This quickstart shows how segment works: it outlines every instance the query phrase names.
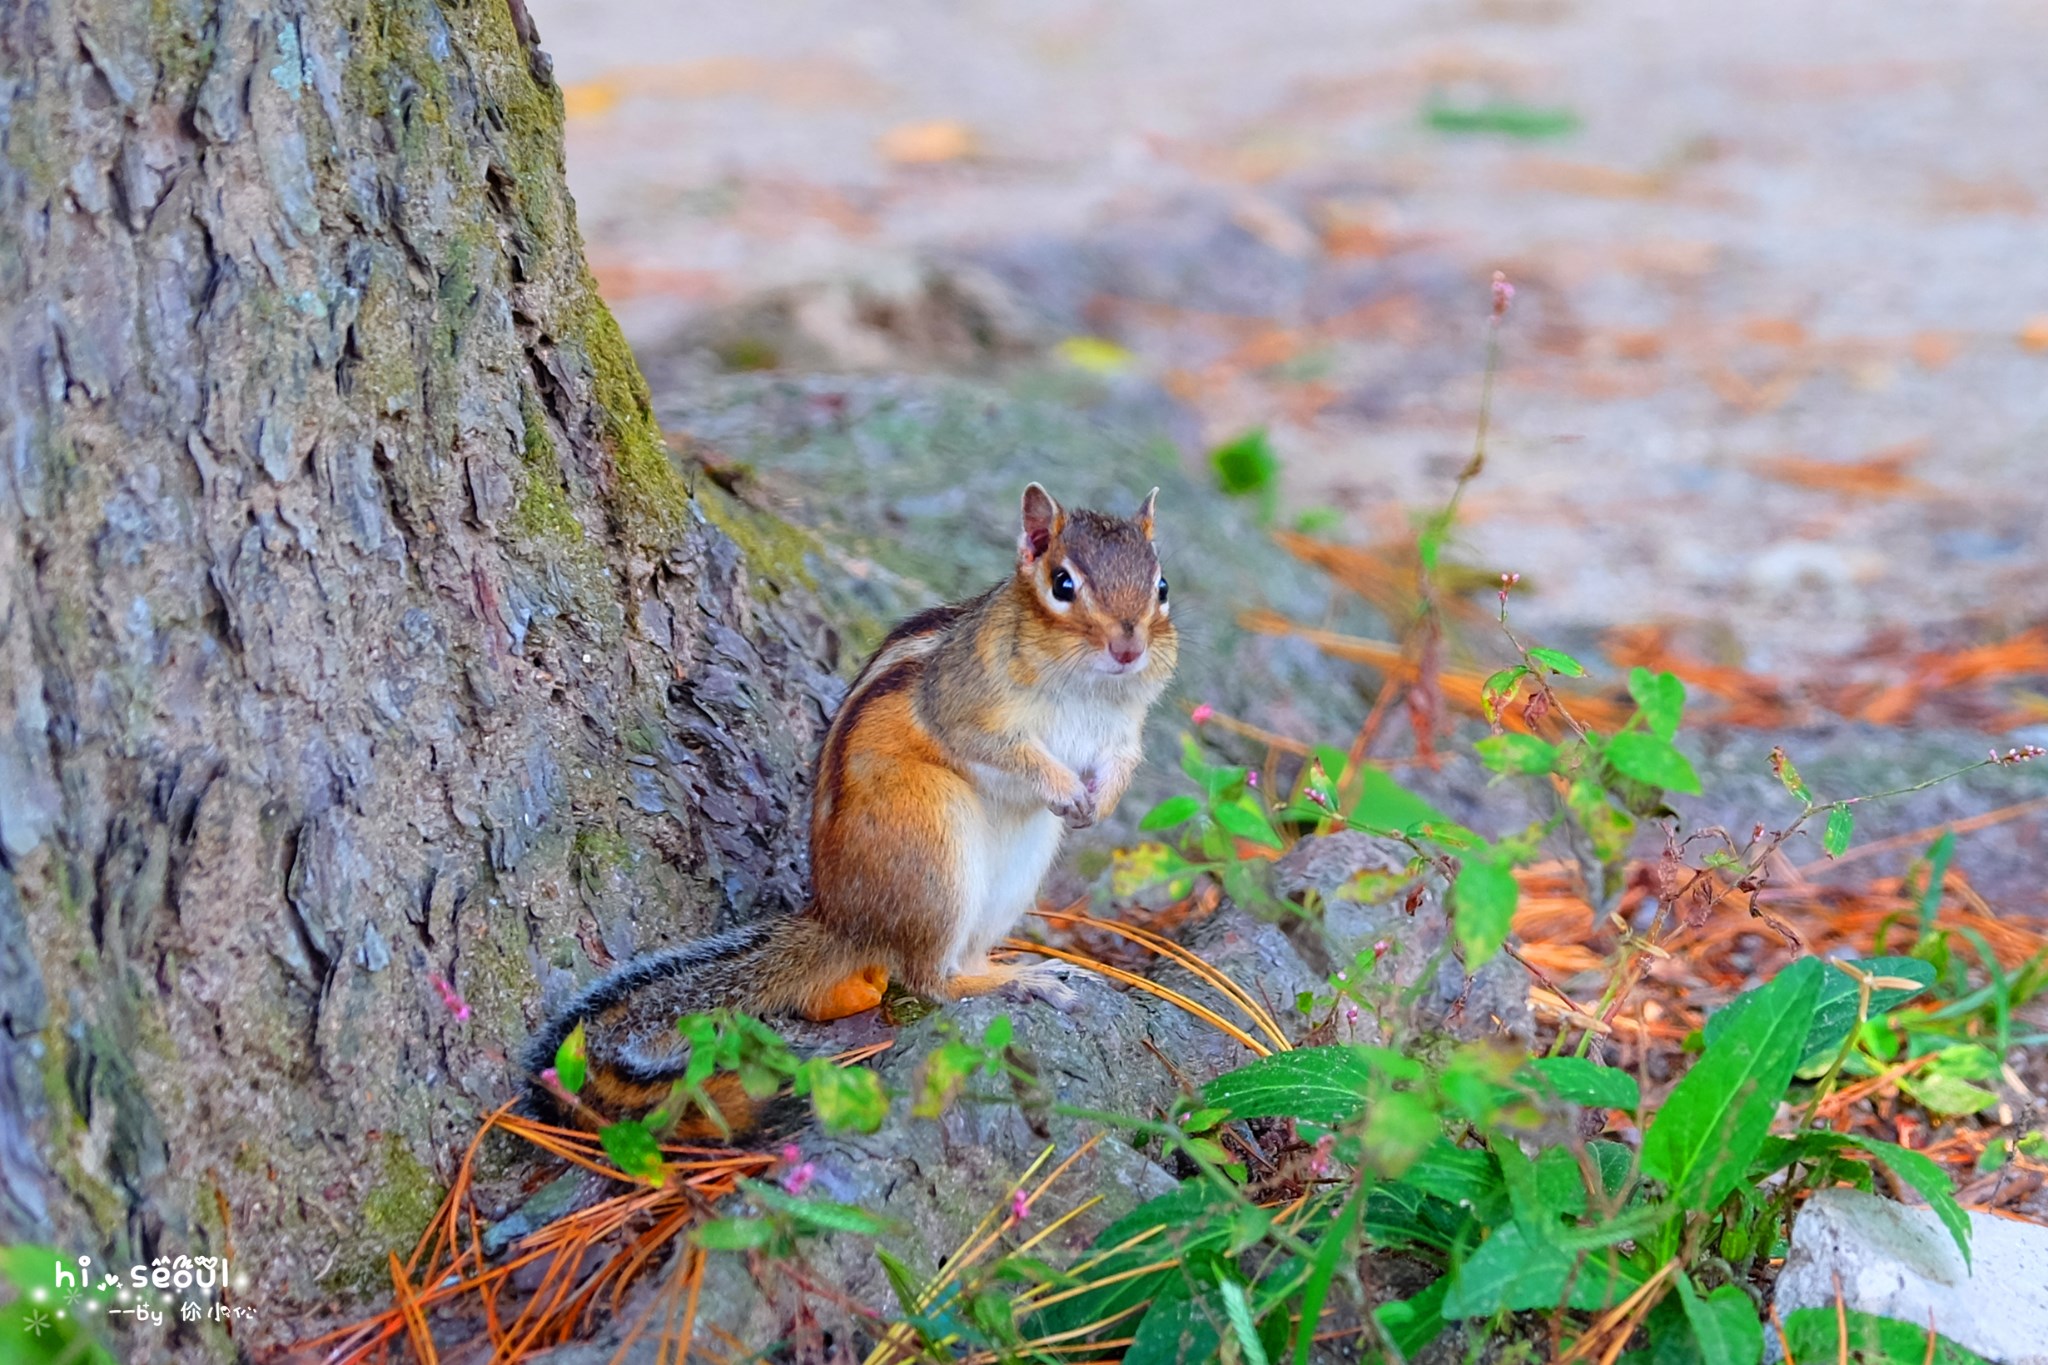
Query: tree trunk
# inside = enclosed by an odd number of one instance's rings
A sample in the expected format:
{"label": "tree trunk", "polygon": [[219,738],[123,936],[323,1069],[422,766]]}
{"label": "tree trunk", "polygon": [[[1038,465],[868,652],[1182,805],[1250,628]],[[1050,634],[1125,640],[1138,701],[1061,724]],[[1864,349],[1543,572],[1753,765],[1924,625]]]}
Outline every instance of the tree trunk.
{"label": "tree trunk", "polygon": [[[650,416],[645,385],[587,274],[561,170],[560,97],[517,0],[9,0],[0,9],[0,861],[0,1239],[42,1241],[120,1268],[158,1256],[234,1253],[258,1317],[236,1329],[244,1348],[291,1338],[310,1312],[376,1286],[389,1249],[409,1250],[475,1121],[515,1091],[507,1060],[543,1002],[635,944],[678,937],[799,893],[801,775],[836,686],[817,659],[821,629],[790,600],[750,588],[740,550],[708,522]],[[172,1327],[129,1331],[137,1355],[217,1356],[226,1341]]]}

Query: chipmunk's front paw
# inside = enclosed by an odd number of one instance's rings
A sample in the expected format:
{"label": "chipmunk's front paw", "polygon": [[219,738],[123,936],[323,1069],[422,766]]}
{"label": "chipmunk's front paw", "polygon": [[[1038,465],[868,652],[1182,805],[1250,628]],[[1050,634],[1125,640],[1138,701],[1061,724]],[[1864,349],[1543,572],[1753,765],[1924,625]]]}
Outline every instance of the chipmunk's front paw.
{"label": "chipmunk's front paw", "polygon": [[1068,830],[1080,830],[1093,825],[1098,820],[1098,802],[1095,788],[1092,783],[1077,783],[1074,791],[1064,798],[1049,803],[1049,807],[1053,813],[1061,818]]}
{"label": "chipmunk's front paw", "polygon": [[1027,995],[1043,1001],[1064,1012],[1070,1012],[1080,1005],[1080,996],[1073,983],[1086,978],[1094,978],[1096,974],[1076,965],[1057,961],[1048,961],[1021,968],[1010,984]]}

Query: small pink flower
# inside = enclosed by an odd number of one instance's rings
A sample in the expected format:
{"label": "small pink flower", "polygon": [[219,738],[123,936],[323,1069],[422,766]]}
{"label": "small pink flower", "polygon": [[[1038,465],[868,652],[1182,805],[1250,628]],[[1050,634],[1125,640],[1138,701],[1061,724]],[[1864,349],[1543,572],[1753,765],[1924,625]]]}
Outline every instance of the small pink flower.
{"label": "small pink flower", "polygon": [[1390,943],[1383,939],[1375,942],[1372,949],[1375,961],[1384,956],[1390,949]]}
{"label": "small pink flower", "polygon": [[1334,1146],[1334,1136],[1326,1133],[1317,1141],[1308,1158],[1307,1165],[1312,1176],[1320,1178],[1328,1175],[1332,1165],[1331,1159]]}
{"label": "small pink flower", "polygon": [[471,1014],[470,1008],[460,993],[447,981],[439,977],[433,977],[432,983],[441,996],[442,1002],[458,1022],[467,1022]]}
{"label": "small pink flower", "polygon": [[1256,790],[1259,785],[1259,778],[1256,770],[1252,770],[1247,773],[1246,780],[1247,787]]}
{"label": "small pink flower", "polygon": [[1029,1218],[1031,1210],[1031,1201],[1022,1189],[1020,1188],[1013,1192],[1010,1208],[1010,1217],[1013,1222],[1022,1224]]}
{"label": "small pink flower", "polygon": [[1345,1012],[1345,1017],[1347,1024],[1355,1028],[1360,1016],[1360,1011],[1356,1005],[1347,1005]]}
{"label": "small pink flower", "polygon": [[558,1096],[566,1095],[566,1089],[562,1086],[557,1069],[551,1066],[543,1069],[539,1074],[539,1078],[543,1086],[552,1093]]}
{"label": "small pink flower", "polygon": [[1498,318],[1504,316],[1515,294],[1515,289],[1503,272],[1496,270],[1493,275],[1492,287],[1493,307],[1493,317]]}
{"label": "small pink flower", "polygon": [[802,1194],[815,1179],[817,1175],[815,1164],[801,1159],[800,1149],[794,1143],[783,1146],[780,1157],[786,1168],[778,1183],[784,1191],[793,1196]]}
{"label": "small pink flower", "polygon": [[1212,705],[1205,702],[1196,706],[1191,713],[1191,720],[1198,725],[1206,723],[1214,716],[1215,712]]}

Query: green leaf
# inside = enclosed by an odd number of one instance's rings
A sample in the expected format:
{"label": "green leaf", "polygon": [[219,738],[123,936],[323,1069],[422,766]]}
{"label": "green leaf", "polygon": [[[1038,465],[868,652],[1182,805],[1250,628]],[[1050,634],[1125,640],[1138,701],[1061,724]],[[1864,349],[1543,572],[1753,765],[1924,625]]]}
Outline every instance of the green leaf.
{"label": "green leaf", "polygon": [[1401,1182],[1415,1187],[1419,1192],[1436,1197],[1454,1206],[1469,1208],[1484,1221],[1498,1221],[1504,1184],[1498,1159],[1488,1150],[1458,1146],[1440,1135],[1404,1174]]}
{"label": "green leaf", "polygon": [[651,1186],[660,1187],[665,1183],[665,1164],[658,1144],[647,1127],[637,1120],[627,1120],[601,1128],[599,1134],[601,1145],[621,1172],[646,1179]]}
{"label": "green leaf", "polygon": [[879,1075],[860,1067],[842,1067],[829,1058],[819,1057],[804,1064],[812,1107],[820,1121],[828,1127],[870,1133],[877,1131],[888,1114],[888,1098]]}
{"label": "green leaf", "polygon": [[1875,1155],[1897,1177],[1921,1195],[1953,1238],[1967,1266],[1971,1261],[1970,1241],[1971,1227],[1968,1216],[1954,1196],[1953,1187],[1943,1167],[1923,1153],[1875,1138],[1852,1133],[1841,1135],[1847,1143]]}
{"label": "green leaf", "polygon": [[[1845,1359],[1853,1365],[1988,1365],[1980,1356],[1921,1325],[1845,1309],[1846,1335],[1835,1306],[1796,1309],[1783,1317],[1787,1354],[1795,1362],[1832,1362]],[[1928,1349],[1933,1336],[1933,1351]]]}
{"label": "green leaf", "polygon": [[1265,493],[1276,488],[1280,465],[1266,431],[1262,428],[1250,431],[1211,450],[1210,461],[1221,491],[1230,497]]}
{"label": "green leaf", "polygon": [[1559,753],[1555,746],[1532,735],[1511,732],[1482,739],[1474,747],[1483,764],[1492,771],[1503,773],[1543,774],[1553,770]]}
{"label": "green leaf", "polygon": [[1122,1357],[1123,1365],[1188,1365],[1211,1360],[1221,1344],[1220,1334],[1208,1311],[1181,1292],[1168,1297],[1155,1298],[1139,1323],[1131,1344]]}
{"label": "green leaf", "polygon": [[585,1083],[587,1072],[587,1036],[585,1026],[580,1020],[557,1048],[553,1067],[563,1090],[573,1095],[579,1093]]}
{"label": "green leaf", "polygon": [[1998,1104],[1998,1096],[1985,1088],[1970,1083],[1950,1073],[1934,1072],[1900,1077],[1900,1089],[1931,1112],[1940,1115],[1963,1115],[1979,1113]]}
{"label": "green leaf", "polygon": [[902,1228],[894,1221],[845,1204],[796,1197],[774,1185],[743,1177],[738,1183],[753,1200],[764,1208],[786,1215],[801,1224],[820,1230],[843,1232],[872,1237],[884,1236]]}
{"label": "green leaf", "polygon": [[1637,1080],[1626,1072],[1581,1058],[1561,1056],[1531,1060],[1523,1069],[1524,1080],[1532,1080],[1536,1088],[1555,1094],[1568,1102],[1592,1108],[1635,1110],[1640,1106],[1640,1092]]}
{"label": "green leaf", "polygon": [[753,1218],[733,1218],[729,1217],[712,1220],[698,1227],[692,1235],[698,1244],[708,1250],[723,1250],[732,1251],[757,1249],[770,1243],[775,1238],[775,1227],[766,1220]]}
{"label": "green leaf", "polygon": [[1242,801],[1220,802],[1212,807],[1212,816],[1220,826],[1235,837],[1277,849],[1285,846],[1274,831],[1266,813],[1250,797]]}
{"label": "green leaf", "polygon": [[1375,1056],[1361,1045],[1341,1044],[1276,1053],[1209,1081],[1203,1092],[1207,1103],[1228,1109],[1237,1118],[1287,1117],[1334,1127],[1358,1115],[1375,1073]]}
{"label": "green leaf", "polygon": [[1442,1306],[1449,1287],[1448,1277],[1439,1277],[1426,1288],[1407,1299],[1388,1302],[1375,1309],[1375,1316],[1404,1359],[1413,1360],[1439,1337],[1446,1326]]}
{"label": "green leaf", "polygon": [[1854,813],[1852,807],[1840,806],[1831,811],[1826,826],[1822,846],[1830,858],[1840,857],[1848,848],[1852,837],[1854,825]]}
{"label": "green leaf", "polygon": [[1608,739],[1604,752],[1609,764],[1626,776],[1660,789],[1696,794],[1702,789],[1692,764],[1669,740],[1654,734],[1638,731],[1624,731]]}
{"label": "green leaf", "polygon": [[1298,1334],[1294,1365],[1309,1365],[1315,1333],[1307,1326],[1320,1322],[1324,1303],[1338,1268],[1350,1252],[1349,1243],[1368,1202],[1364,1190],[1352,1189],[1317,1244],[1311,1270],[1302,1292],[1302,1322],[1305,1328]]}
{"label": "green leaf", "polygon": [[1781,783],[1790,794],[1808,806],[1813,803],[1813,795],[1795,766],[1781,747],[1774,747],[1770,756],[1772,766]]}
{"label": "green leaf", "polygon": [[1217,1289],[1224,1306],[1225,1314],[1237,1342],[1242,1359],[1249,1365],[1270,1365],[1263,1343],[1260,1339],[1243,1286],[1231,1277],[1218,1281]]}
{"label": "green leaf", "polygon": [[1451,890],[1456,932],[1463,952],[1466,971],[1475,970],[1498,952],[1508,936],[1520,894],[1510,866],[1504,858],[1468,857],[1462,864]]}
{"label": "green leaf", "polygon": [[1800,1060],[1811,1025],[1823,967],[1817,959],[1805,958],[1788,965],[1772,982],[1739,998],[1724,1010],[1737,1015],[1668,1096],[1643,1136],[1642,1167],[1645,1173],[1664,1182],[1678,1207],[1711,1210],[1734,1188],[1768,1135],[1773,1117]]}
{"label": "green leaf", "polygon": [[1009,1046],[1014,1036],[1014,1026],[1009,1015],[999,1015],[990,1021],[984,1032],[982,1043],[984,1048],[992,1053],[997,1052]]}
{"label": "green leaf", "polygon": [[1753,1302],[1735,1285],[1724,1285],[1704,1297],[1697,1292],[1689,1276],[1681,1272],[1677,1277],[1678,1295],[1704,1365],[1759,1365],[1764,1347],[1763,1327]]}
{"label": "green leaf", "polygon": [[[1919,892],[1919,923],[1923,935],[1931,933],[1937,921],[1946,873],[1955,849],[1956,835],[1952,828],[1944,831],[1929,849],[1924,860],[1925,881]],[[1913,880],[1909,873],[1909,883]]]}
{"label": "green leaf", "polygon": [[1563,136],[1579,130],[1580,120],[1572,110],[1560,107],[1537,107],[1499,100],[1473,106],[1457,106],[1433,102],[1425,107],[1424,122],[1434,131],[1452,134],[1494,134],[1523,139],[1539,139]]}
{"label": "green leaf", "polygon": [[1522,679],[1532,672],[1526,664],[1498,670],[1482,683],[1482,705],[1488,724],[1497,724],[1501,713],[1514,699]]}
{"label": "green leaf", "polygon": [[1193,796],[1184,794],[1169,798],[1155,806],[1140,821],[1139,829],[1149,832],[1176,827],[1194,819],[1201,812],[1201,802]]}
{"label": "green leaf", "polygon": [[1543,647],[1536,647],[1528,651],[1528,658],[1554,673],[1572,677],[1585,677],[1587,672],[1583,664],[1571,656],[1560,651]]}
{"label": "green leaf", "polygon": [[1441,1308],[1446,1319],[1484,1318],[1502,1311],[1555,1308],[1571,1285],[1568,1306],[1589,1311],[1615,1306],[1641,1283],[1627,1263],[1601,1253],[1580,1257],[1558,1246],[1518,1219],[1495,1229],[1465,1261],[1450,1272],[1451,1285]]}
{"label": "green leaf", "polygon": [[1360,794],[1347,818],[1353,828],[1400,834],[1426,822],[1452,823],[1447,816],[1423,799],[1402,787],[1381,767],[1368,763],[1362,767],[1360,774]]}
{"label": "green leaf", "polygon": [[[1800,1057],[1802,1070],[1824,1059],[1832,1059],[1856,1024],[1860,992],[1859,983],[1845,972],[1830,966],[1821,976],[1812,1023]],[[1870,976],[1906,978],[1921,983],[1916,989],[1873,988],[1868,1015],[1874,1020],[1933,986],[1936,973],[1930,965],[1912,957],[1887,956],[1855,961],[1853,965]],[[1732,1007],[1742,998],[1708,1018],[1701,1034],[1710,1047],[1723,1035],[1733,1019]]]}
{"label": "green leaf", "polygon": [[903,1261],[884,1247],[875,1247],[875,1253],[883,1268],[901,1309],[906,1315],[915,1316],[919,1313],[918,1302],[922,1292],[915,1275]]}
{"label": "green leaf", "polygon": [[1651,732],[1668,741],[1674,737],[1681,724],[1685,700],[1685,686],[1675,674],[1668,672],[1654,673],[1640,666],[1631,670],[1628,682],[1629,693],[1636,702]]}

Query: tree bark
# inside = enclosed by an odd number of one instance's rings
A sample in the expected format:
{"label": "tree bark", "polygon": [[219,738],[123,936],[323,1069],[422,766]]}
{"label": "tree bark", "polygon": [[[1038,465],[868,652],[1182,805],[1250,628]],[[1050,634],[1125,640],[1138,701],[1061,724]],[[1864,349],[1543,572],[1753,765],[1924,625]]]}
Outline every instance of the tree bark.
{"label": "tree bark", "polygon": [[[825,633],[794,599],[760,589],[662,444],[638,370],[586,273],[561,163],[561,101],[518,0],[17,0],[0,7],[0,886],[0,1239],[41,1241],[121,1267],[161,1255],[234,1253],[258,1317],[237,1330],[244,1349],[293,1337],[308,1313],[376,1287],[389,1249],[408,1251],[475,1121],[515,1090],[506,1060],[551,996],[613,957],[800,894],[802,773],[836,686],[820,659]],[[229,1343],[172,1329],[131,1336],[140,1357],[221,1355]]]}

